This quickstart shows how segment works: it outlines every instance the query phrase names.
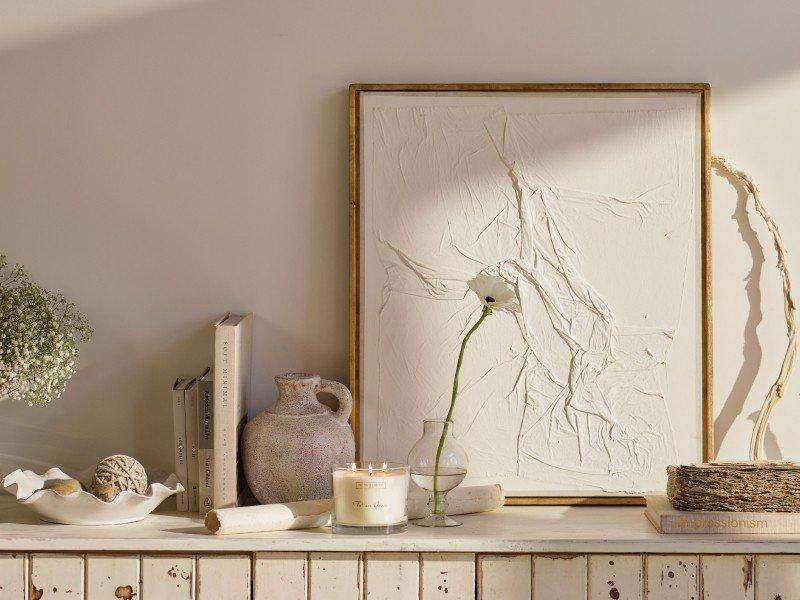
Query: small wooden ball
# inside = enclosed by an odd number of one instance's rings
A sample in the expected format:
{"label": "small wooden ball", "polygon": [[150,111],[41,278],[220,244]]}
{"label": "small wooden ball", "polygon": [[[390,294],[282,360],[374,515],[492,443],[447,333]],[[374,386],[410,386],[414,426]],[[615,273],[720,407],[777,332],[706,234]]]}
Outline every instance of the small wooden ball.
{"label": "small wooden ball", "polygon": [[102,485],[104,486],[99,486],[93,489],[93,493],[96,497],[105,502],[111,502],[115,499],[119,492],[118,488],[111,485]]}
{"label": "small wooden ball", "polygon": [[74,479],[65,479],[63,480],[53,480],[49,481],[45,484],[44,489],[50,489],[63,496],[71,495],[71,494],[82,491],[83,488],[80,482]]}
{"label": "small wooden ball", "polygon": [[92,489],[96,490],[103,486],[112,486],[121,491],[132,491],[140,494],[144,493],[148,485],[147,476],[143,466],[134,458],[123,455],[113,455],[102,460],[98,465],[92,480]]}

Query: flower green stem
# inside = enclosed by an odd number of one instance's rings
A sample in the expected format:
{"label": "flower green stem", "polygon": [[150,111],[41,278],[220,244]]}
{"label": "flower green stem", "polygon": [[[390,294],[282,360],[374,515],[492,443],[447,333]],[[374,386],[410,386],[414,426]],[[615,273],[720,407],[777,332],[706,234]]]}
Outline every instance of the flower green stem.
{"label": "flower green stem", "polygon": [[442,510],[441,503],[441,499],[438,488],[439,466],[442,452],[451,419],[453,413],[458,392],[459,380],[459,376],[467,343],[472,335],[484,321],[486,317],[492,313],[492,309],[488,306],[484,306],[480,317],[467,333],[462,341],[456,367],[450,404],[436,453],[433,485],[434,505],[433,514],[441,514]]}

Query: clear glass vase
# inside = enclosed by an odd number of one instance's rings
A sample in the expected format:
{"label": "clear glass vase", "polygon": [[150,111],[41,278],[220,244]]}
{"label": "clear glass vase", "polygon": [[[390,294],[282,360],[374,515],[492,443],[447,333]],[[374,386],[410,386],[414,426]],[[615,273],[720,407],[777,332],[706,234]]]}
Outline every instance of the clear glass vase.
{"label": "clear glass vase", "polygon": [[428,505],[430,515],[414,522],[417,526],[442,527],[457,526],[461,523],[447,516],[447,493],[461,483],[466,476],[468,464],[467,453],[453,436],[453,422],[442,419],[436,420],[425,420],[423,424],[423,434],[409,453],[408,460],[411,472],[411,479],[420,487],[430,493]]}

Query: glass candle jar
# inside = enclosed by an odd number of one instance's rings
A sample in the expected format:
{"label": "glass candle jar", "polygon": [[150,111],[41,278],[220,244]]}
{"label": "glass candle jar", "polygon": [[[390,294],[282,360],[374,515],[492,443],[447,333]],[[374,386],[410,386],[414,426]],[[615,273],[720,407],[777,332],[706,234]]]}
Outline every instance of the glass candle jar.
{"label": "glass candle jar", "polygon": [[332,474],[333,481],[334,509],[332,525],[333,533],[382,534],[397,533],[406,530],[408,521],[406,507],[407,496],[410,478],[408,465],[381,461],[363,461],[345,464],[334,468]]}

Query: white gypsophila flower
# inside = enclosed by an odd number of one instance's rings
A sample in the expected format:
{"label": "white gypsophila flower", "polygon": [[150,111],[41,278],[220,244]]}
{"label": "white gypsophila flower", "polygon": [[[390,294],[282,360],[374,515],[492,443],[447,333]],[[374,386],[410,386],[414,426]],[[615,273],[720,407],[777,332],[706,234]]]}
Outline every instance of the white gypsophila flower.
{"label": "white gypsophila flower", "polygon": [[67,382],[75,372],[76,359],[78,355],[78,341],[87,341],[91,338],[92,330],[85,316],[60,292],[51,292],[30,281],[23,268],[18,265],[10,269],[4,255],[0,255],[0,400],[7,398],[31,404],[47,404],[63,394]]}
{"label": "white gypsophila flower", "polygon": [[469,287],[479,298],[484,305],[493,310],[504,310],[512,312],[520,311],[520,307],[515,289],[501,277],[490,275],[484,273],[480,273],[467,283]]}

